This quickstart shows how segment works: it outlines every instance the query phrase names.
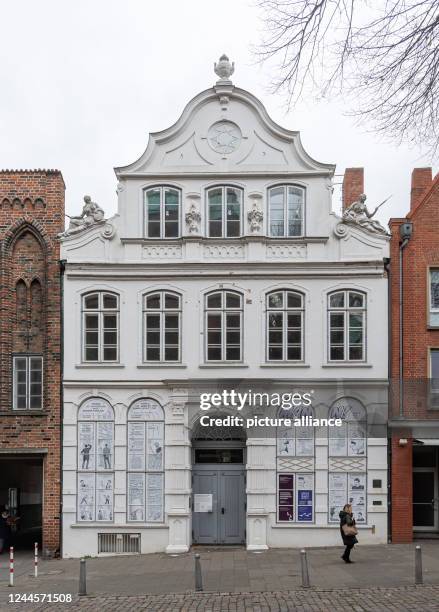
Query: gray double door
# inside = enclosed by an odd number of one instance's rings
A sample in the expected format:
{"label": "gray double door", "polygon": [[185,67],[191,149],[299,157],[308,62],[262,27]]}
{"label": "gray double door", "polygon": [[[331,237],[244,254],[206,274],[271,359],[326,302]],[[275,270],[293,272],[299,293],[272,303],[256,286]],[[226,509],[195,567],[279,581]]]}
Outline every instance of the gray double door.
{"label": "gray double door", "polygon": [[[193,465],[193,511],[192,515],[193,525],[193,544],[240,544],[245,543],[245,523],[246,517],[245,494],[245,470],[243,465],[232,465],[225,467],[203,465],[201,466]],[[196,512],[197,506],[197,495],[212,495],[212,507],[211,511]]]}

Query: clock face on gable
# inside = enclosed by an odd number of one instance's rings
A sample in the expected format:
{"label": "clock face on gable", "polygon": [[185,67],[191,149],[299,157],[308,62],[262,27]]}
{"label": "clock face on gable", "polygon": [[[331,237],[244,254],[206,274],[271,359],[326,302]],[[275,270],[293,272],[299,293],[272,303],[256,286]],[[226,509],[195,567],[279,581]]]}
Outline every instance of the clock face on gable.
{"label": "clock face on gable", "polygon": [[240,128],[235,124],[229,121],[219,121],[211,126],[208,131],[208,142],[212,149],[218,153],[229,154],[237,150],[242,140],[242,136]]}

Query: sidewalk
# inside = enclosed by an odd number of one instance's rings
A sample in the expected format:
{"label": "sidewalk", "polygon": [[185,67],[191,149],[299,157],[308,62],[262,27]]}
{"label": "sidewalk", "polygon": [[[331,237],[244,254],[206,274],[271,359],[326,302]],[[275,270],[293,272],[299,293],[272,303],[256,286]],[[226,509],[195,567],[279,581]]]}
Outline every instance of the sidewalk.
{"label": "sidewalk", "polygon": [[[97,596],[119,596],[165,595],[192,592],[194,588],[194,552],[198,552],[201,557],[204,590],[219,593],[260,593],[292,591],[301,588],[299,549],[272,549],[259,554],[240,548],[210,548],[199,547],[189,553],[176,556],[161,554],[111,557],[87,559],[87,579],[88,593]],[[406,545],[357,546],[352,555],[355,564],[347,565],[340,559],[343,547],[307,549],[311,587],[322,589],[390,588],[414,585],[414,544]],[[74,597],[78,591],[79,560],[53,560],[40,562],[38,579],[33,578],[33,558],[31,554],[17,551],[15,562],[15,584],[13,588],[8,587],[8,559],[6,555],[0,556],[0,609],[13,609],[11,605],[6,605],[10,593],[71,593]],[[429,585],[438,585],[436,601],[439,596],[439,541],[426,541],[421,543],[423,554],[424,584]],[[31,610],[30,604],[22,604],[22,609]],[[63,608],[69,604],[59,604],[59,608]]]}

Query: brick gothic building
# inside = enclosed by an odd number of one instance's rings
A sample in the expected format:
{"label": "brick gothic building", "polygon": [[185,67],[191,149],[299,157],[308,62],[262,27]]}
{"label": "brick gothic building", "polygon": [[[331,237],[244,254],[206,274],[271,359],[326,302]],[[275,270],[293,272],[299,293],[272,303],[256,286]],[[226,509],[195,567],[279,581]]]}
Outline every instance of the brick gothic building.
{"label": "brick gothic building", "polygon": [[391,530],[393,542],[409,542],[415,537],[439,532],[439,508],[438,477],[439,455],[439,244],[438,234],[439,220],[439,174],[433,180],[431,168],[417,168],[412,173],[411,208],[405,219],[391,219],[391,336],[391,409],[389,420],[392,448],[391,469],[392,483],[391,506]]}
{"label": "brick gothic building", "polygon": [[58,170],[14,171],[0,171],[0,310],[0,507],[9,506],[10,514],[20,516],[19,529],[13,537],[16,546],[27,546],[38,540],[47,552],[54,552],[60,545],[60,388],[61,364],[60,306],[61,300],[59,252],[59,243],[55,237],[64,227],[64,180]]}

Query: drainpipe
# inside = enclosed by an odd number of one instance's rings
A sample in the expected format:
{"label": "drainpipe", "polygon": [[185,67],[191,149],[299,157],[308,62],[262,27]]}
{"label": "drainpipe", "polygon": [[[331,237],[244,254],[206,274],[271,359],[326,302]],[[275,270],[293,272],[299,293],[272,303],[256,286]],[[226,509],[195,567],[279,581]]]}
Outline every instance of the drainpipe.
{"label": "drainpipe", "polygon": [[[387,283],[388,301],[387,315],[388,317],[388,380],[390,379],[392,368],[392,345],[391,341],[392,335],[392,304],[391,269],[391,258],[384,258],[384,269],[387,274],[388,285]],[[388,426],[387,429],[387,460],[387,500],[388,542],[391,542],[392,525],[391,514],[391,461],[391,447],[392,439]],[[388,393],[388,419],[389,417],[389,408],[391,397],[391,389],[389,384]]]}
{"label": "drainpipe", "polygon": [[63,558],[63,429],[64,407],[64,394],[63,390],[64,368],[64,277],[66,262],[66,260],[60,260],[60,328],[61,332],[60,345],[60,501],[59,516],[60,514],[59,527],[60,557]]}
{"label": "drainpipe", "polygon": [[413,224],[410,222],[406,222],[401,225],[399,229],[401,240],[399,247],[399,417],[403,418],[404,411],[403,402],[403,376],[404,372],[403,331],[403,296],[404,292],[403,287],[403,251],[411,237],[413,229]]}

